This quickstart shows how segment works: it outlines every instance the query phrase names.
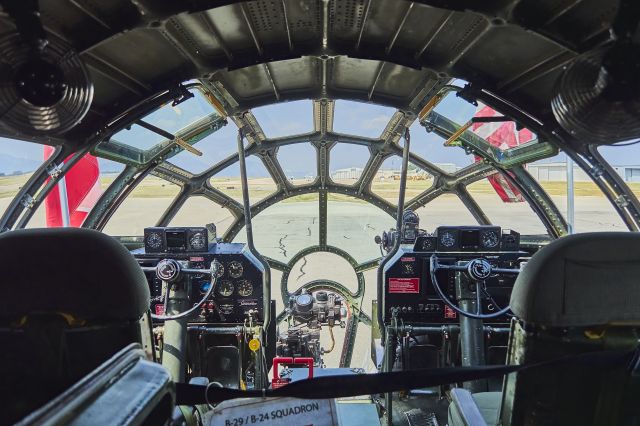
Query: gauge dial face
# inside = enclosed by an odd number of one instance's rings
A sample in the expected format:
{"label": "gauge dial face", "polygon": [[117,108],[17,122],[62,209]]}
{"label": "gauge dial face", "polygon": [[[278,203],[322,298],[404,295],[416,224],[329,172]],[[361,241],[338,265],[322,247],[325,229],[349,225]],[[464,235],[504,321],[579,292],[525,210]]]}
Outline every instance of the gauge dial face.
{"label": "gauge dial face", "polygon": [[228,297],[232,295],[234,291],[234,286],[232,282],[228,280],[225,280],[220,283],[218,291],[219,294],[224,297]]}
{"label": "gauge dial face", "polygon": [[153,232],[154,233],[150,233],[147,237],[147,244],[150,248],[155,249],[159,249],[162,245],[162,237],[159,233]]}
{"label": "gauge dial face", "polygon": [[498,246],[499,240],[497,233],[493,231],[488,231],[483,234],[481,238],[482,245],[486,248],[494,248]]}
{"label": "gauge dial face", "polygon": [[239,296],[245,297],[250,296],[253,292],[253,287],[252,283],[248,280],[243,280],[237,283],[237,292]]}
{"label": "gauge dial face", "polygon": [[451,232],[445,231],[440,237],[440,243],[445,247],[449,248],[454,246],[455,242],[455,238],[453,234]]}
{"label": "gauge dial face", "polygon": [[434,248],[433,240],[430,238],[424,238],[422,241],[422,245],[421,249],[425,251],[431,250],[435,249]]}
{"label": "gauge dial face", "polygon": [[202,250],[206,248],[206,239],[203,233],[201,232],[197,232],[190,236],[189,243],[192,249],[198,250]]}
{"label": "gauge dial face", "polygon": [[214,260],[213,263],[217,268],[216,277],[219,278],[223,276],[225,271],[223,264],[216,260]]}
{"label": "gauge dial face", "polygon": [[242,276],[243,274],[243,268],[242,264],[238,261],[232,261],[228,266],[229,276],[232,278],[238,278]]}

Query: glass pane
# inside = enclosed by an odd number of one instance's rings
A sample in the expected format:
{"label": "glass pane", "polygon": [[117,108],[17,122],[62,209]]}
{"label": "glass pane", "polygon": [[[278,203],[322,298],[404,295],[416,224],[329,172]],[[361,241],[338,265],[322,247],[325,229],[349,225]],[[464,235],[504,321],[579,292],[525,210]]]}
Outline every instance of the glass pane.
{"label": "glass pane", "polygon": [[[255,156],[246,157],[247,176],[249,191],[249,196],[251,205],[255,204],[273,193],[277,191],[277,186],[269,174],[261,159]],[[242,204],[243,202],[239,163],[237,162],[223,170],[210,179],[210,184],[216,189],[222,192]]]}
{"label": "glass pane", "polygon": [[523,234],[546,234],[547,230],[537,215],[526,201],[511,203],[504,203],[496,191],[488,180],[484,179],[466,186],[469,192],[473,198],[493,224],[500,226],[504,229],[511,229]]}
{"label": "glass pane", "polygon": [[309,132],[313,131],[313,102],[306,100],[301,100],[256,108],[251,110],[261,127],[264,133],[267,138],[274,138]]}
{"label": "glass pane", "polygon": [[[260,253],[266,256],[286,263],[301,250],[307,247],[319,244],[319,213],[318,194],[306,194],[289,198],[266,209],[254,217],[252,222],[254,235],[254,242]],[[234,241],[245,242],[246,236],[245,232],[240,232]]]}
{"label": "glass pane", "polygon": [[144,118],[145,121],[170,133],[174,134],[200,119],[212,114],[217,114],[212,106],[199,90],[193,89],[189,91],[195,96],[173,107],[171,102],[164,105]]}
{"label": "glass pane", "polygon": [[0,215],[4,212],[14,197],[35,171],[43,163],[43,145],[22,141],[4,138],[0,138]]}
{"label": "glass pane", "polygon": [[477,225],[478,223],[474,217],[464,205],[458,196],[454,194],[445,194],[438,197],[415,211],[418,215],[420,219],[420,228],[432,233],[438,226],[448,225],[450,226],[467,225]]}
{"label": "glass pane", "polygon": [[[108,187],[124,168],[123,164],[100,158],[96,158],[88,154],[78,162],[66,173],[64,182],[67,194],[67,202],[69,209],[69,222],[71,226],[80,227],[101,196],[104,189]],[[63,226],[62,214],[60,207],[62,201],[59,192],[60,184],[58,183],[51,191],[26,225],[27,228],[48,227],[58,227]],[[98,170],[94,172],[95,163],[97,160]]]}
{"label": "glass pane", "polygon": [[[575,218],[574,233],[598,231],[624,231],[628,229],[613,206],[587,173],[574,163],[574,214]],[[567,179],[566,154],[562,153],[553,157],[527,165],[527,170],[540,184],[551,197],[563,215],[567,218]]]}
{"label": "glass pane", "polygon": [[104,232],[111,235],[120,236],[141,236],[145,227],[154,226],[179,192],[179,187],[160,178],[153,176],[146,176],[129,195],[118,208],[104,228]]}
{"label": "glass pane", "polygon": [[429,132],[416,120],[410,128],[411,134],[411,140],[410,149],[411,153],[417,155],[434,164],[444,171],[453,174],[458,170],[471,164],[474,162],[474,156],[467,154],[464,150],[457,146],[444,146],[445,140],[434,132]]}
{"label": "glass pane", "polygon": [[224,159],[237,152],[237,138],[238,128],[230,119],[228,124],[216,132],[207,136],[193,146],[202,152],[203,156],[198,156],[184,150],[168,160],[169,162],[194,174],[198,174],[203,172]]}
{"label": "glass pane", "polygon": [[366,164],[370,157],[370,153],[368,148],[362,145],[342,143],[337,143],[331,150],[329,154],[330,160],[329,168],[331,178],[334,182],[345,185],[353,185],[360,177]]}
{"label": "glass pane", "polygon": [[395,112],[395,109],[383,106],[352,101],[340,100],[335,102],[333,129],[337,133],[349,134],[373,138],[379,138],[388,123]]}
{"label": "glass pane", "polygon": [[[488,119],[492,117],[502,117],[501,113],[480,102],[475,106],[457,96],[455,92],[449,92],[435,108],[423,121],[430,123],[435,127],[439,127],[454,131],[474,118],[483,119]],[[514,147],[538,142],[537,136],[528,129],[519,127],[514,121],[498,122],[484,122],[478,121],[471,124],[469,131],[479,137],[480,144],[474,143],[474,145],[488,152],[496,151],[504,151]],[[451,142],[449,146],[463,146],[460,139]]]}
{"label": "glass pane", "polygon": [[327,210],[327,243],[345,251],[355,258],[359,263],[380,257],[381,255],[379,247],[374,241],[374,237],[381,234],[383,230],[388,230],[395,225],[395,220],[385,212],[370,204],[356,198],[334,193],[329,194]]}
{"label": "glass pane", "polygon": [[287,178],[292,184],[297,186],[311,183],[317,176],[317,153],[315,148],[309,143],[300,143],[296,144],[282,146],[278,148],[277,158]]}
{"label": "glass pane", "polygon": [[640,196],[640,142],[635,144],[623,146],[602,146],[597,149],[604,158],[618,173],[637,196]]}
{"label": "glass pane", "polygon": [[[402,165],[402,158],[398,156],[391,156],[382,163],[372,182],[371,189],[373,193],[384,199],[394,205],[397,205],[400,186],[400,180]],[[434,182],[433,176],[409,161],[407,176],[407,185],[405,195],[405,202],[409,201],[431,187]]]}
{"label": "glass pane", "polygon": [[136,124],[132,124],[129,128],[126,128],[114,134],[108,142],[111,143],[130,146],[144,151],[149,150],[166,139],[162,136]]}
{"label": "glass pane", "polygon": [[[212,122],[221,118],[198,89],[189,90],[195,96],[173,107],[171,102],[167,103],[143,118],[144,121],[163,130],[172,134],[178,133],[200,120],[207,118]],[[165,137],[142,127],[137,124],[133,124],[129,127],[115,133],[107,143],[101,144],[99,148],[110,152],[115,149],[109,145],[120,145],[135,148],[141,151],[148,151],[167,139]],[[132,157],[132,153],[125,154],[118,154]]]}
{"label": "glass pane", "polygon": [[203,226],[209,223],[215,223],[217,231],[217,237],[222,237],[236,218],[229,212],[229,210],[202,196],[193,196],[188,198],[169,223],[169,226]]}
{"label": "glass pane", "polygon": [[[338,282],[354,293],[357,291],[358,283],[356,274],[349,262],[340,256],[329,252],[316,252],[304,257],[295,263],[289,275],[288,282],[289,291],[294,291],[315,280],[319,280],[326,279]],[[327,269],[327,265],[331,265],[331,269]]]}

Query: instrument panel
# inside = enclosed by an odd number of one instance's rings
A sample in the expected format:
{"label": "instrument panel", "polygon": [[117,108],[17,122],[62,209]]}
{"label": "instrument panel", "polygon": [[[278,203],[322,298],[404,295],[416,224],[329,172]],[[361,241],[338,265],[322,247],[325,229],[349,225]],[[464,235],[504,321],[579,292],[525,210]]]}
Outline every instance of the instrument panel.
{"label": "instrument panel", "polygon": [[[444,226],[438,228],[433,235],[422,235],[417,238],[413,247],[404,245],[399,251],[385,266],[383,271],[384,295],[382,302],[383,316],[385,323],[391,322],[391,309],[398,308],[400,318],[405,322],[428,324],[459,323],[458,314],[445,303],[437,294],[430,277],[430,259],[433,254],[437,254],[441,264],[454,264],[459,261],[467,261],[478,258],[486,259],[493,267],[516,269],[529,254],[518,250],[519,234],[513,231],[504,231],[498,226]],[[495,274],[485,280],[486,292],[481,298],[483,312],[488,313],[500,310],[508,305],[515,277]],[[452,301],[457,302],[456,293],[456,272],[449,270],[439,270],[436,274],[442,290]],[[490,320],[496,323],[504,323],[510,321],[507,315]]]}
{"label": "instrument panel", "polygon": [[[196,251],[189,240],[204,230],[206,236],[206,228],[146,228],[145,233],[145,249],[134,250],[132,253],[142,267],[155,267],[160,260],[169,258],[178,261],[184,269],[209,269],[212,263],[218,263],[217,283],[215,291],[204,304],[199,315],[191,318],[189,322],[202,323],[244,323],[250,309],[257,313],[258,322],[264,320],[264,309],[263,286],[264,267],[245,247],[244,243],[212,243],[202,250]],[[211,282],[209,274],[183,274],[177,284],[187,286],[190,304],[194,305],[200,301],[210,288]],[[151,311],[157,315],[164,315],[163,282],[154,271],[145,271],[150,288],[151,298]],[[149,239],[160,239],[163,243],[156,247],[149,247]]]}

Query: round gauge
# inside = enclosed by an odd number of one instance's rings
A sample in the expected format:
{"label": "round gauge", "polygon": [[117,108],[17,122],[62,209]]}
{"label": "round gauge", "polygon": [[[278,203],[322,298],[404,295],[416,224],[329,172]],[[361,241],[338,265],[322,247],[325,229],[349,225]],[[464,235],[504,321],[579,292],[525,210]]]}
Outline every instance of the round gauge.
{"label": "round gauge", "polygon": [[455,237],[452,232],[446,231],[441,235],[440,236],[440,243],[445,247],[449,248],[454,246],[456,241],[455,242]]}
{"label": "round gauge", "polygon": [[425,251],[429,251],[434,249],[434,245],[433,240],[432,238],[424,238],[422,241],[422,245],[421,249]]}
{"label": "round gauge", "polygon": [[242,276],[243,274],[243,268],[242,264],[238,261],[232,261],[228,266],[229,276],[233,278],[238,278]]}
{"label": "round gauge", "polygon": [[219,260],[214,260],[213,262],[216,267],[217,265],[217,268],[216,277],[219,278],[223,276],[225,271],[223,264],[218,261]]}
{"label": "round gauge", "polygon": [[206,239],[203,232],[197,232],[193,234],[192,234],[189,240],[190,247],[195,250],[204,250],[206,247]]}
{"label": "round gauge", "polygon": [[160,233],[154,232],[149,234],[148,234],[146,242],[148,247],[154,249],[159,249],[162,245],[162,237]]}
{"label": "round gauge", "polygon": [[225,280],[220,283],[218,290],[218,292],[221,296],[225,297],[229,297],[233,294],[234,290],[234,286],[232,282],[227,280]]}
{"label": "round gauge", "polygon": [[495,231],[488,231],[484,233],[483,232],[481,239],[482,245],[486,248],[494,248],[498,245],[499,241],[499,237]]}
{"label": "round gauge", "polygon": [[252,283],[248,280],[243,280],[237,283],[237,292],[239,296],[245,297],[250,296],[253,292],[253,287]]}

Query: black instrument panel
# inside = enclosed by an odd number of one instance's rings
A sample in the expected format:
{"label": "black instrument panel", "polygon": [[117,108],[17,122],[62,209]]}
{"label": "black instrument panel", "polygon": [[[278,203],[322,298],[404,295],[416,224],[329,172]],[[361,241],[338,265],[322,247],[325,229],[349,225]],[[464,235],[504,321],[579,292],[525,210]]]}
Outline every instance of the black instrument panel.
{"label": "black instrument panel", "polygon": [[[519,269],[521,261],[527,258],[528,253],[518,250],[519,235],[513,231],[503,232],[498,226],[447,226],[438,228],[434,235],[419,236],[413,249],[401,248],[397,255],[386,265],[383,274],[384,292],[381,306],[385,323],[391,322],[391,309],[398,308],[399,316],[404,322],[426,324],[459,323],[458,314],[452,309],[438,296],[431,280],[430,271],[430,259],[433,254],[437,254],[439,264],[454,264],[459,261],[467,261],[481,257],[496,267],[511,269]],[[482,295],[483,313],[490,313],[508,306],[515,276],[494,274],[485,281],[487,293]],[[442,290],[452,301],[457,302],[456,291],[456,271],[440,270],[437,274],[438,282]],[[494,323],[506,323],[510,319],[507,315],[490,320]]]}
{"label": "black instrument panel", "polygon": [[[198,323],[244,323],[250,309],[257,313],[258,322],[264,320],[263,309],[263,267],[252,255],[245,250],[245,245],[241,243],[216,243],[210,245],[206,251],[196,252],[154,253],[141,249],[131,252],[141,266],[154,267],[160,260],[168,258],[174,259],[181,263],[184,268],[195,269],[210,269],[212,261],[219,264],[216,290],[205,303],[199,315],[193,317],[188,321]],[[195,304],[205,295],[211,284],[208,274],[185,274],[180,279],[180,285],[187,285],[190,303]],[[162,298],[162,282],[152,270],[146,273],[151,293],[151,311],[158,315],[164,315],[164,302]]]}

